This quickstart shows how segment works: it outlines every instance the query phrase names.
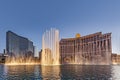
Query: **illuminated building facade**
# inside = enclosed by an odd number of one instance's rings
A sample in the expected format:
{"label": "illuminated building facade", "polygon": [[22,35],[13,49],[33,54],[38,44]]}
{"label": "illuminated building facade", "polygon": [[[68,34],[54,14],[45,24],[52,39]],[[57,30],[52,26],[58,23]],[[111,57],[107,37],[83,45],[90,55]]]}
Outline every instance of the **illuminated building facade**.
{"label": "illuminated building facade", "polygon": [[120,55],[116,54],[112,54],[112,64],[120,64]]}
{"label": "illuminated building facade", "polygon": [[112,51],[111,44],[111,33],[101,34],[103,33],[99,32],[97,33],[91,34],[86,36],[82,36],[81,38],[80,34],[76,34],[76,37],[74,38],[61,39],[60,42],[60,49],[61,63],[64,64],[91,64],[95,65],[100,64],[104,65],[103,64],[107,65],[111,64],[111,55]]}
{"label": "illuminated building facade", "polygon": [[34,49],[33,42],[24,37],[22,37],[18,35],[17,34],[12,32],[13,31],[8,31],[6,34],[6,49],[9,56],[19,57],[22,56],[22,57],[29,56],[34,56]]}

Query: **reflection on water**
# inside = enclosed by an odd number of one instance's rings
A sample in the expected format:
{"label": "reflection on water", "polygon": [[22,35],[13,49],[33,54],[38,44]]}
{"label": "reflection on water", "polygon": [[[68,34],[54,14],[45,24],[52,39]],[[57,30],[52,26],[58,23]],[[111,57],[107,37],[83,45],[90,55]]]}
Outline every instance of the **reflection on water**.
{"label": "reflection on water", "polygon": [[120,66],[91,66],[86,66],[74,65],[70,65],[54,66],[48,66],[32,65],[17,65],[17,66],[0,65],[0,80],[7,80],[5,79],[10,80],[37,80],[35,79],[40,80],[120,80]]}
{"label": "reflection on water", "polygon": [[[61,72],[63,76],[62,76],[65,80],[68,79],[74,79],[72,80],[76,79],[79,80],[77,79],[88,80],[92,80],[90,79],[95,80],[104,80],[112,78],[111,77],[111,66],[73,66],[75,65],[71,66],[67,65],[69,66],[66,66],[61,68]],[[64,71],[65,70],[67,71]]]}
{"label": "reflection on water", "polygon": [[60,66],[41,66],[41,75],[44,80],[49,80],[47,79],[52,80],[60,80],[61,79],[60,72]]}
{"label": "reflection on water", "polygon": [[112,66],[112,71],[111,69],[112,73],[112,76],[113,80],[120,80],[120,64],[119,66],[115,65],[117,66]]}

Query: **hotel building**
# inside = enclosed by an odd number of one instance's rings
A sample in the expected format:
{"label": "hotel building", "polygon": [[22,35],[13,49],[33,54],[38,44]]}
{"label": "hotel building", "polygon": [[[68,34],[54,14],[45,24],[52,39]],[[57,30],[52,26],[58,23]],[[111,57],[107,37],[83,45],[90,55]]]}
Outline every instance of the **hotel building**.
{"label": "hotel building", "polygon": [[33,58],[34,54],[34,49],[33,42],[24,37],[20,36],[15,33],[11,32],[13,31],[8,31],[6,34],[6,49],[9,56],[13,56],[18,57],[22,56],[23,57],[28,56],[32,56]]}
{"label": "hotel building", "polygon": [[113,53],[112,56],[112,64],[120,64],[120,55],[118,54]]}
{"label": "hotel building", "polygon": [[105,65],[103,64],[107,65],[111,64],[111,55],[112,51],[111,40],[111,33],[102,34],[102,32],[99,32],[85,36],[82,36],[81,38],[80,34],[76,34],[76,37],[75,38],[71,38],[61,39],[60,42],[60,47],[61,63],[64,64],[85,64],[98,65],[100,64]]}

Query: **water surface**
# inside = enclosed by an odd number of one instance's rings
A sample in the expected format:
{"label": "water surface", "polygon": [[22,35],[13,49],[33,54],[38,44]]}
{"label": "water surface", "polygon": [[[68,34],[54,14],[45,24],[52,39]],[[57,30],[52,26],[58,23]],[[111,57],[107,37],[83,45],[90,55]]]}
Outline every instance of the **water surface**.
{"label": "water surface", "polygon": [[14,66],[12,65],[10,66],[6,65],[0,65],[0,80],[120,80],[120,67],[119,65],[105,66],[97,66],[99,65],[93,66],[92,65],[90,66],[73,65],[69,65],[53,66],[48,66],[32,65],[18,65]]}

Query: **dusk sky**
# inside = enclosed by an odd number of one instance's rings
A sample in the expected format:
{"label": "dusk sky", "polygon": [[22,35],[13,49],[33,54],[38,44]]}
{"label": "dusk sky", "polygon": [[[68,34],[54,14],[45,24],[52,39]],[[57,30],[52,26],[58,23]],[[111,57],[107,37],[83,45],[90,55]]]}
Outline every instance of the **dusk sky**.
{"label": "dusk sky", "polygon": [[116,53],[120,53],[120,0],[0,0],[0,52],[2,53],[4,48],[6,48],[6,31],[10,30],[18,34],[19,35],[26,37],[30,40],[33,41],[35,46],[37,46],[38,50],[40,51],[42,44],[42,36],[45,31],[50,29],[51,28],[55,28],[59,29],[60,33],[60,39],[62,38],[66,38],[75,37],[75,33],[80,33],[82,37],[83,36],[94,33],[99,32],[107,33],[108,32],[112,32],[112,52]]}

